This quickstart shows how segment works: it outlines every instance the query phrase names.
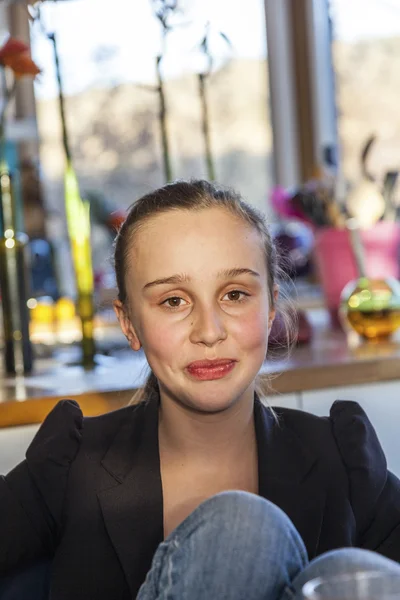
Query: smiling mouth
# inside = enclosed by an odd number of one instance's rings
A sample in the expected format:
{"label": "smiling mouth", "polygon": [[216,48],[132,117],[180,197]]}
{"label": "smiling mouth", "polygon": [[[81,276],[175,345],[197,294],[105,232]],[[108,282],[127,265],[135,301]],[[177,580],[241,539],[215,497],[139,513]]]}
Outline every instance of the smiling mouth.
{"label": "smiling mouth", "polygon": [[186,369],[191,376],[199,380],[211,380],[223,378],[233,370],[237,361],[230,359],[221,359],[217,360],[208,360],[196,361],[188,365]]}

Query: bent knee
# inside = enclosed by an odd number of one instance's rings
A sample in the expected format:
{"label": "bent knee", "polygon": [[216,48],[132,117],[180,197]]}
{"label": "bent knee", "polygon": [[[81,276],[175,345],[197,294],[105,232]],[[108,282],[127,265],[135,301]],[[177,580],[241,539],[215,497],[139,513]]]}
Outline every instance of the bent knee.
{"label": "bent knee", "polygon": [[246,528],[254,524],[254,528],[258,530],[268,528],[270,531],[272,528],[282,530],[295,529],[289,518],[278,506],[258,495],[243,491],[237,491],[227,491],[221,492],[209,498],[200,505],[199,509],[204,512],[220,521],[225,521],[230,526],[234,525],[238,527],[242,526]]}
{"label": "bent knee", "polygon": [[289,518],[281,509],[271,502],[259,496],[243,491],[224,491],[209,498],[201,504],[172,532],[169,541],[173,541],[176,548],[183,548],[187,542],[191,545],[204,544],[207,548],[207,552],[223,547],[240,548],[243,556],[253,557],[255,548],[264,558],[269,555],[269,551],[272,547],[277,554],[287,552],[292,556],[296,556],[303,564],[307,564],[307,552],[300,535]]}

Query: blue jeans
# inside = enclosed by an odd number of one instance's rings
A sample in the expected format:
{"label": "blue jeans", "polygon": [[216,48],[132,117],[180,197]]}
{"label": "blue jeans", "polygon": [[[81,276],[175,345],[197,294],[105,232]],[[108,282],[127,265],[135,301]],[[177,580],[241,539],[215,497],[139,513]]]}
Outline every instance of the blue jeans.
{"label": "blue jeans", "polygon": [[305,582],[315,577],[362,570],[385,570],[400,573],[400,565],[372,552],[351,548],[332,551],[321,556],[309,563],[303,541],[289,518],[275,505],[258,496],[244,492],[234,491],[221,493],[205,501],[180,524],[165,541],[160,544],[154,556],[152,566],[136,600],[298,600],[302,598],[301,590]]}

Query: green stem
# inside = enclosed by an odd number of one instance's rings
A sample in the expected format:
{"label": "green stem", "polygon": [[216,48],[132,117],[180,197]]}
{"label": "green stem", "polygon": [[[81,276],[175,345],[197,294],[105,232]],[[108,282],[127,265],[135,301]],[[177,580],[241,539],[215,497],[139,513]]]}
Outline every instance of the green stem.
{"label": "green stem", "polygon": [[168,182],[172,180],[172,172],[167,126],[167,112],[163,80],[161,72],[161,66],[162,54],[156,58],[156,68],[158,85],[157,89],[159,97],[159,118],[162,142],[163,162],[165,180]]}
{"label": "green stem", "polygon": [[209,121],[208,101],[206,87],[206,75],[202,73],[198,74],[199,89],[199,93],[201,105],[201,118],[202,132],[204,141],[207,170],[208,179],[212,181],[215,180],[215,170],[211,147],[211,143]]}
{"label": "green stem", "polygon": [[54,60],[58,85],[58,93],[60,114],[62,129],[63,144],[67,161],[67,162],[71,162],[71,153],[68,133],[66,119],[65,102],[61,72],[59,58],[56,36],[54,33],[48,35],[49,40],[51,41],[53,46]]}

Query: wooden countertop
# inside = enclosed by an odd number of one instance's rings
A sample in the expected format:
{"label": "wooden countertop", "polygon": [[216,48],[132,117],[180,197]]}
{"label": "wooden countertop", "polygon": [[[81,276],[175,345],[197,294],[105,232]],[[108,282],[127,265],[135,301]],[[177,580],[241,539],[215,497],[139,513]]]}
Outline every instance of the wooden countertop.
{"label": "wooden countertop", "polygon": [[[137,388],[143,385],[147,372],[147,363],[143,354],[125,349],[110,357],[101,356],[95,369],[85,372],[81,367],[68,364],[73,358],[72,352],[60,352],[55,358],[36,361],[34,374],[23,378],[0,377],[0,427],[41,422],[54,405],[62,398],[74,398],[79,402],[85,415],[95,415],[119,408],[127,404]],[[390,342],[361,344],[356,340],[349,338],[342,332],[330,330],[326,313],[322,308],[308,312],[313,328],[313,338],[310,344],[295,348],[288,359],[282,353],[268,359],[261,369],[261,381],[266,386],[272,386],[274,393],[286,393],[340,386],[353,385],[400,379],[400,330]]]}

